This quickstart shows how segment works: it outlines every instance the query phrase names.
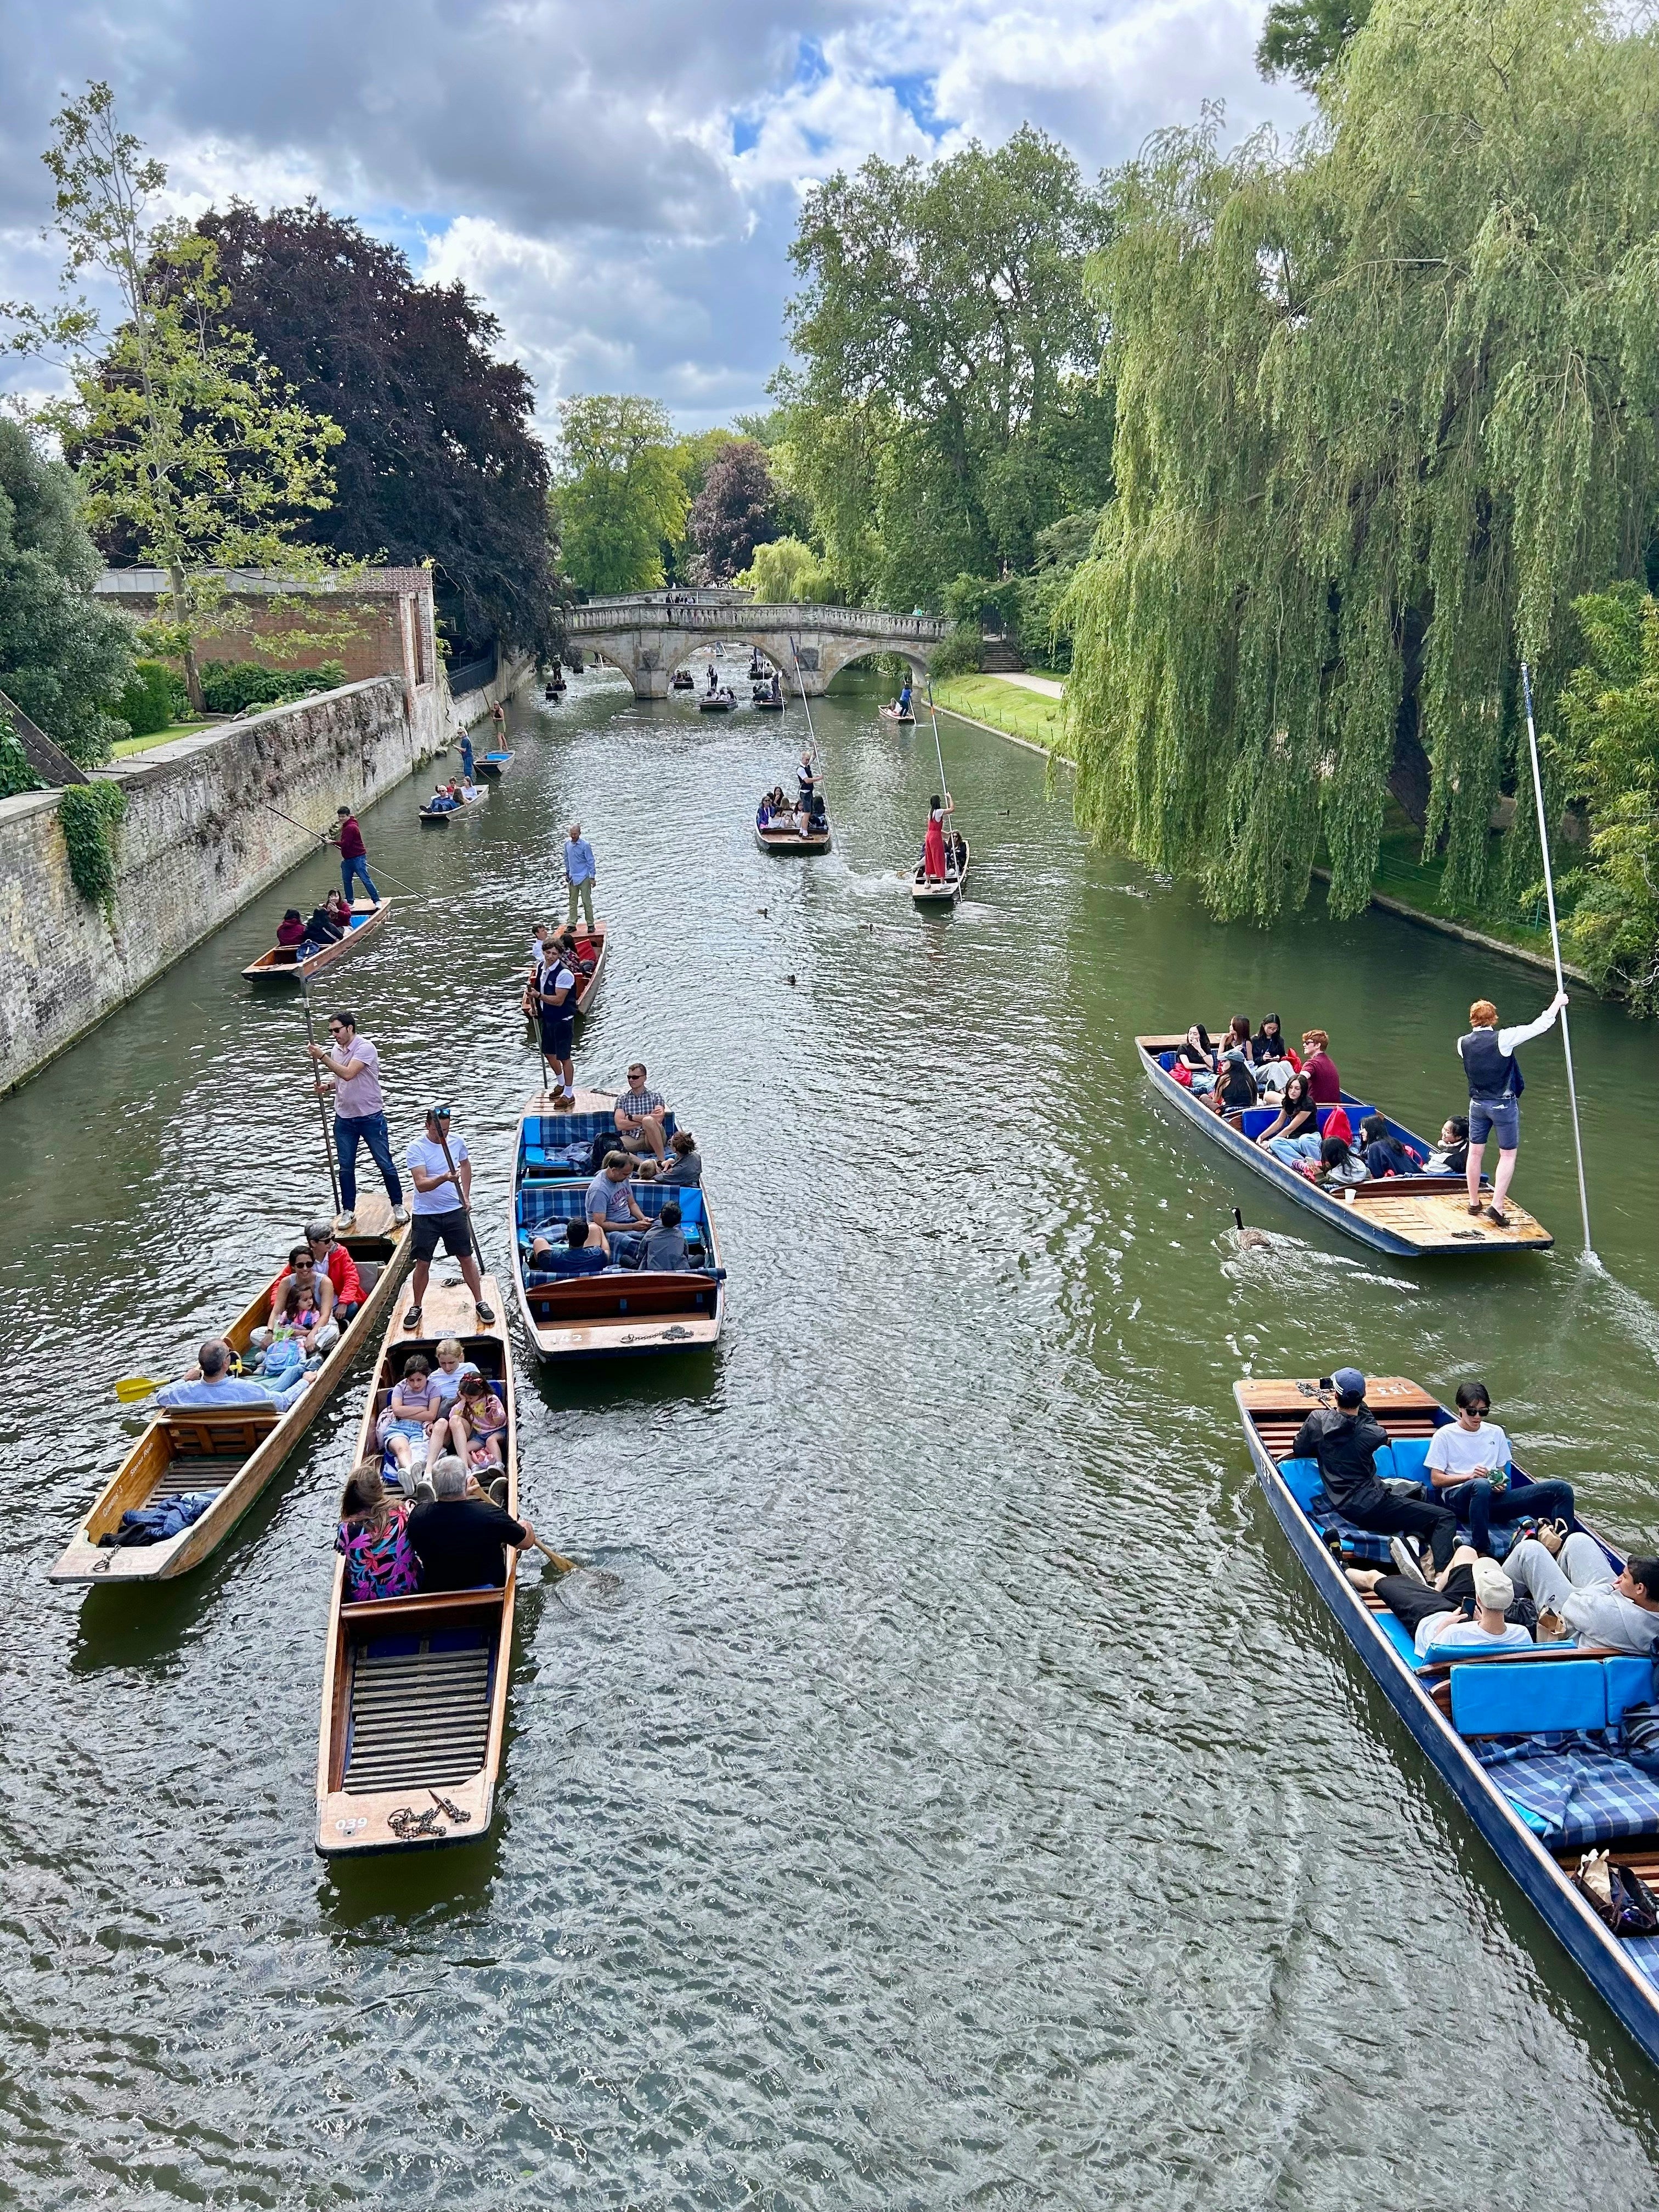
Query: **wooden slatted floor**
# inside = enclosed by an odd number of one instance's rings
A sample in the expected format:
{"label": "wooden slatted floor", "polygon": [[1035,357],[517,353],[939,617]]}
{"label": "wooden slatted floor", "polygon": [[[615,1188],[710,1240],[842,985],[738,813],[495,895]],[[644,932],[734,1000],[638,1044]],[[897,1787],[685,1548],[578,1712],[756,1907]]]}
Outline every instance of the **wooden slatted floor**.
{"label": "wooden slatted floor", "polygon": [[484,1765],[489,1729],[489,1650],[483,1647],[434,1651],[424,1639],[417,1652],[374,1657],[358,1651],[354,1659],[351,1692],[351,1737],[343,1787],[361,1793],[464,1781]]}

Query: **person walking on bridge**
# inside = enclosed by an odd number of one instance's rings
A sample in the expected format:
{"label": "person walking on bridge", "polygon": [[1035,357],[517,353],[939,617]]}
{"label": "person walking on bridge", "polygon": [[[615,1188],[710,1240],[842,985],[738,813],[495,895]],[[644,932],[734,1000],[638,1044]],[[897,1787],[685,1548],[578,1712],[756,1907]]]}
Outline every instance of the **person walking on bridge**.
{"label": "person walking on bridge", "polygon": [[597,878],[597,866],[592,845],[583,837],[580,821],[571,823],[563,852],[564,870],[568,887],[568,926],[574,927],[580,898],[590,933],[594,929],[593,886]]}
{"label": "person walking on bridge", "polygon": [[[1470,1031],[1459,1040],[1458,1052],[1463,1062],[1469,1089],[1469,1133],[1467,1172],[1469,1215],[1483,1213],[1500,1228],[1510,1224],[1504,1205],[1516,1167],[1519,1140],[1519,1096],[1525,1086],[1514,1055],[1518,1046],[1549,1030],[1569,1002],[1565,991],[1559,991],[1543,1013],[1529,1024],[1498,1029],[1496,1005],[1483,998],[1469,1007]],[[1489,1134],[1497,1136],[1500,1152],[1491,1203],[1483,1206],[1480,1189],[1484,1151]]]}

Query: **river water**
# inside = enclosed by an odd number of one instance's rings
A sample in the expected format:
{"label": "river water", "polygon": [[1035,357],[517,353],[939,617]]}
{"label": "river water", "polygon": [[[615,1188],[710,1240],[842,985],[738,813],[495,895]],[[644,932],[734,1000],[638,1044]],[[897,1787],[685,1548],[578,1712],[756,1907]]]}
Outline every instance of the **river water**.
{"label": "river water", "polygon": [[[1603,1278],[1580,1267],[1559,1047],[1531,1047],[1520,1195],[1561,1238],[1548,1258],[1407,1268],[1370,1258],[1245,1182],[1147,1094],[1133,1035],[1241,1009],[1328,1027],[1345,1079],[1424,1129],[1458,1104],[1452,1043],[1477,993],[1525,1019],[1547,994],[1523,969],[1377,915],[1257,935],[1077,836],[1063,770],[969,727],[941,726],[975,855],[970,897],[954,916],[917,916],[902,884],[937,776],[928,734],[884,728],[867,690],[818,707],[836,849],[807,865],[758,854],[750,828],[757,789],[787,776],[802,722],[643,706],[603,676],[514,714],[517,764],[475,820],[422,832],[409,784],[363,817],[394,917],[333,989],[380,1047],[399,1148],[431,1092],[455,1099],[489,1255],[501,1256],[514,1120],[538,1070],[513,1011],[531,920],[554,897],[563,822],[579,812],[598,850],[613,949],[578,1073],[608,1084],[639,1054],[701,1141],[731,1278],[728,1332],[714,1361],[520,1384],[526,1505],[544,1534],[614,1577],[526,1577],[501,1818],[481,1848],[327,1871],[310,1847],[331,1519],[362,1371],[214,1563],[158,1595],[51,1589],[46,1568],[141,1424],[109,1387],[120,1374],[171,1371],[239,1305],[325,1190],[297,1006],[252,998],[236,971],[330,876],[314,860],[3,1106],[5,1345],[0,2077],[8,2203],[122,2206],[1268,2207],[1651,2203],[1659,2081],[1494,1865],[1307,1590],[1254,1485],[1229,1393],[1238,1371],[1316,1374],[1347,1358],[1449,1391],[1474,1370],[1532,1470],[1569,1476],[1610,1531],[1650,1540],[1659,1294],[1654,1033],[1591,1004],[1574,1024]],[[1233,1203],[1278,1241],[1236,1255]]]}

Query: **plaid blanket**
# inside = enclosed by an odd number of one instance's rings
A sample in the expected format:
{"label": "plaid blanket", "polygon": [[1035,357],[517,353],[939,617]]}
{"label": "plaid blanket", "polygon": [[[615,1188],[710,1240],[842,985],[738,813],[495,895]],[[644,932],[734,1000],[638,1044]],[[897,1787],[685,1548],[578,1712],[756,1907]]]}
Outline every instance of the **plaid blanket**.
{"label": "plaid blanket", "polygon": [[1468,1746],[1506,1796],[1527,1814],[1550,1845],[1564,1849],[1595,1846],[1659,1834],[1659,1780],[1642,1771],[1595,1736],[1582,1734],[1576,1736],[1529,1739],[1517,1744],[1471,1738]]}

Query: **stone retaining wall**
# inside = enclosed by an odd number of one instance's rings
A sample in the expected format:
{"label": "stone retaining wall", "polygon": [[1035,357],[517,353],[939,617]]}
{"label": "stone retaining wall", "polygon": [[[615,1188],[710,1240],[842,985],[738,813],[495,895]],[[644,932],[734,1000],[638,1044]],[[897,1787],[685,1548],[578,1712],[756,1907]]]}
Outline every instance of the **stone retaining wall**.
{"label": "stone retaining wall", "polygon": [[445,687],[432,683],[414,692],[383,676],[172,743],[97,773],[123,786],[127,806],[117,847],[118,881],[112,925],[72,884],[53,790],[0,800],[0,1092],[21,1083],[117,1006],[131,997],[315,848],[310,836],[270,808],[305,823],[332,824],[337,805],[364,805],[448,743],[452,710]]}

